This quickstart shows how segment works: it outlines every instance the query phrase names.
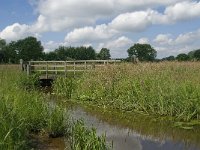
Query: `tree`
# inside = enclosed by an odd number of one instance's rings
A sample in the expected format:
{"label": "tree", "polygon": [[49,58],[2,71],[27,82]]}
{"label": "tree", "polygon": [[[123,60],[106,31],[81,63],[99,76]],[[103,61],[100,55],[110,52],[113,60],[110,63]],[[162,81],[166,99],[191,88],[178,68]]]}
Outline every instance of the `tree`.
{"label": "tree", "polygon": [[94,59],[96,58],[96,54],[94,49],[90,46],[91,47],[82,47],[84,46],[78,47],[66,47],[63,46],[59,47],[59,48],[55,50],[55,54],[56,53],[59,60],[67,60],[71,59],[80,60],[87,60]]}
{"label": "tree", "polygon": [[131,57],[136,56],[139,60],[140,61],[154,61],[157,55],[157,53],[155,49],[150,46],[152,45],[148,44],[142,44],[136,43],[138,44],[135,44],[127,50],[129,58],[133,58]]}
{"label": "tree", "polygon": [[4,39],[0,39],[0,63],[3,62],[5,62],[5,56],[6,58],[5,53],[6,41]]}
{"label": "tree", "polygon": [[110,59],[111,55],[110,54],[110,50],[106,48],[102,48],[98,54],[97,55],[98,59],[105,60],[106,60]]}
{"label": "tree", "polygon": [[58,60],[57,55],[55,52],[48,52],[50,53],[46,53],[44,54],[44,58],[47,62],[48,61]]}
{"label": "tree", "polygon": [[194,54],[194,58],[198,60],[200,60],[200,49],[199,49],[195,51]]}
{"label": "tree", "polygon": [[190,59],[190,60],[194,59],[194,54],[196,50],[192,50],[194,51],[190,51],[188,54],[188,55]]}
{"label": "tree", "polygon": [[23,59],[24,61],[28,61],[32,59],[34,60],[38,60],[42,59],[43,55],[43,46],[42,46],[40,41],[36,41],[38,40],[34,37],[27,37],[27,38],[20,40],[17,41],[14,46],[16,52],[18,56],[18,59]]}
{"label": "tree", "polygon": [[179,61],[186,61],[190,60],[190,58],[187,54],[183,53],[182,53],[178,55],[177,55],[176,59]]}
{"label": "tree", "polygon": [[57,55],[57,59],[60,60],[66,60],[66,59],[68,56],[67,52],[67,48],[63,46],[59,46],[59,48],[55,50],[55,54]]}
{"label": "tree", "polygon": [[5,57],[4,62],[9,63],[17,63],[18,61],[18,57],[16,49],[16,43],[17,42],[14,41],[10,42],[10,43],[6,45],[4,53],[5,53]]}
{"label": "tree", "polygon": [[164,62],[165,60],[168,61],[174,61],[175,59],[175,57],[173,56],[169,56],[162,59]]}

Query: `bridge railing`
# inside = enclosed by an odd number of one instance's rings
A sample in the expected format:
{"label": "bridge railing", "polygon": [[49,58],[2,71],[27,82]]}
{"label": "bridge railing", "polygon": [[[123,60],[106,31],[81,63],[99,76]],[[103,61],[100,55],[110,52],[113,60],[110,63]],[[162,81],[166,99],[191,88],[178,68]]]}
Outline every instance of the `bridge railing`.
{"label": "bridge railing", "polygon": [[115,64],[121,62],[120,60],[77,60],[75,61],[29,61],[26,67],[27,75],[29,75],[37,72],[41,74],[42,78],[46,78],[47,79],[52,77],[53,76],[63,75],[67,76],[69,73],[74,75],[79,72],[82,72],[90,70],[97,68],[106,66],[110,64]]}

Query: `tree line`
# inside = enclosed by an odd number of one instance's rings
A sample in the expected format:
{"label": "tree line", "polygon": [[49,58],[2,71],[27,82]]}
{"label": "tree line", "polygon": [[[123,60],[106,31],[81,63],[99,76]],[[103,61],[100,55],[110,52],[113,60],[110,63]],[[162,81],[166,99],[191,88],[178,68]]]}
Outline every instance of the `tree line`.
{"label": "tree line", "polygon": [[171,55],[171,56],[166,57],[161,59],[163,61],[176,61],[174,60],[181,61],[200,61],[200,49],[196,49],[198,50],[194,50],[190,51],[187,55],[186,53],[181,53],[176,56],[176,57]]}
{"label": "tree line", "polygon": [[102,48],[99,53],[96,53],[96,52],[93,47],[89,46],[90,47],[79,46],[81,47],[69,47],[61,46],[53,51],[48,53],[45,53],[42,45],[40,41],[39,41],[34,37],[28,37],[23,39],[22,39],[8,43],[6,43],[6,41],[2,39],[0,39],[0,63],[19,63],[19,60],[22,59],[25,61],[34,60],[49,60],[47,61],[54,60],[93,60],[97,59],[106,60],[111,58],[110,51],[110,50],[106,48]]}
{"label": "tree line", "polygon": [[[40,41],[36,40],[38,39],[34,37],[28,37],[26,38],[15,41],[11,41],[10,43],[6,43],[6,41],[2,39],[0,39],[0,63],[19,63],[19,60],[22,59],[25,61],[34,60],[44,60],[48,61],[55,60],[96,60],[94,59],[104,60],[111,59],[110,50],[106,48],[102,48],[98,54],[92,46],[86,47],[82,46],[78,47],[71,47],[61,46],[54,50],[54,51],[47,53],[44,52],[44,49]],[[176,60],[181,61],[200,60],[200,49],[191,51],[187,54],[182,53],[178,55],[176,56],[178,57],[172,56],[166,57],[162,59],[156,59],[157,53],[157,51],[149,44],[142,44],[136,43],[127,50],[128,56],[126,59],[122,59],[120,60],[128,61],[132,61],[136,59],[139,61],[172,61]]]}

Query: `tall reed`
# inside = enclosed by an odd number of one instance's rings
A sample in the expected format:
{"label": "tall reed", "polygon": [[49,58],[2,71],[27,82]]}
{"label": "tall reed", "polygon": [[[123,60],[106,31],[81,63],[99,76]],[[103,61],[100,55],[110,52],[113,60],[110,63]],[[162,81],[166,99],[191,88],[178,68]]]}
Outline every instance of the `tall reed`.
{"label": "tall reed", "polygon": [[195,119],[199,120],[200,110],[200,77],[200,63],[196,62],[164,62],[160,63],[147,63],[131,64],[111,65],[104,68],[98,68],[94,71],[89,72],[85,73],[82,77],[78,79],[76,89],[72,94],[72,98],[76,99],[80,102],[93,104],[99,106],[103,108],[109,107],[123,111],[133,111],[147,114],[163,116],[171,116],[176,118],[177,120],[188,121]]}
{"label": "tall reed", "polygon": [[107,150],[108,148],[106,144],[105,137],[106,136],[102,136],[98,137],[94,128],[90,130],[85,127],[83,121],[79,120],[77,122],[73,123],[73,125],[71,129],[71,137],[70,135],[71,148],[74,150]]}
{"label": "tall reed", "polygon": [[[39,132],[43,130],[49,131],[49,133],[55,133],[60,132],[60,125],[63,124],[63,120],[58,118],[63,115],[63,111],[57,111],[57,109],[52,110],[49,106],[47,102],[45,102],[44,94],[40,92],[35,90],[31,90],[31,87],[28,88],[29,90],[25,87],[24,87],[19,84],[19,80],[24,76],[19,70],[16,66],[0,66],[0,113],[0,149],[27,149],[28,141],[27,140],[30,133],[35,133]],[[31,85],[35,82],[30,81],[27,85]],[[53,123],[52,124],[52,120],[56,120],[57,124]]]}
{"label": "tall reed", "polygon": [[[11,66],[7,65],[3,66],[0,65],[0,150],[9,150],[13,149],[16,150],[31,149],[30,145],[29,136],[31,134],[42,132],[48,133],[50,137],[54,137],[67,136],[66,139],[72,136],[76,143],[71,143],[72,149],[79,148],[78,143],[85,147],[88,147],[88,143],[92,140],[95,142],[92,148],[91,144],[89,149],[97,148],[105,144],[105,140],[102,138],[97,136],[94,130],[90,131],[85,128],[83,124],[70,124],[66,112],[66,110],[58,105],[51,105],[46,99],[46,95],[45,95],[37,90],[36,89],[38,82],[37,76],[32,76],[28,77],[19,71],[18,66]],[[63,90],[69,89],[65,95],[70,98],[72,93],[73,81],[64,85],[65,89]],[[82,134],[89,140],[83,144],[81,140]],[[85,133],[92,133],[86,136]],[[78,128],[82,128],[81,132]],[[73,132],[69,132],[73,130]],[[97,142],[94,141],[97,140]]]}

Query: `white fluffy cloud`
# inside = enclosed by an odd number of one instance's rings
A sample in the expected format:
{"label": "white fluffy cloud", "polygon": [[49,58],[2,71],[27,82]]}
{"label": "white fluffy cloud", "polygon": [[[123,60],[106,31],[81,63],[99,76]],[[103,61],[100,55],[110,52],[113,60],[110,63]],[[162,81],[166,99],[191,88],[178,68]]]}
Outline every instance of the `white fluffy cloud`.
{"label": "white fluffy cloud", "polygon": [[194,31],[183,34],[178,35],[176,38],[172,38],[172,35],[170,34],[161,34],[157,35],[155,39],[153,40],[156,44],[161,45],[173,45],[171,46],[177,45],[175,46],[180,45],[185,45],[194,43],[198,41],[199,39],[200,41],[200,29],[196,30],[198,31]]}
{"label": "white fluffy cloud", "polygon": [[16,23],[10,26],[7,26],[5,29],[0,32],[0,38],[5,39],[8,41],[15,40],[17,40],[21,38],[25,38],[24,37],[32,35],[33,36],[37,36],[37,34],[32,33],[29,26],[25,24],[22,24],[22,25],[18,23]]}
{"label": "white fluffy cloud", "polygon": [[[113,27],[122,30],[126,29],[126,31],[141,31],[153,23],[153,24],[168,23],[172,23],[172,21],[186,20],[191,18],[200,16],[199,2],[193,2],[190,0],[185,0],[183,3],[182,0],[167,0],[163,1],[157,0],[136,1],[128,0],[67,0],[39,0],[37,10],[39,17],[33,26],[36,32],[56,31],[69,30],[74,28],[92,25],[95,25],[98,20],[103,18],[107,18],[111,19],[114,18],[111,24]],[[150,11],[141,10],[143,11],[137,11],[139,8],[144,9],[151,8],[155,8],[159,6],[167,6],[164,14],[152,10]]]}
{"label": "white fluffy cloud", "polygon": [[[145,8],[154,7],[161,6],[165,6],[177,3],[178,2],[184,1],[182,0],[142,0],[138,1],[128,0],[116,0],[116,5],[122,7],[120,8],[125,8],[127,10],[132,9],[130,10],[141,8]],[[120,9],[119,7],[118,9]]]}
{"label": "white fluffy cloud", "polygon": [[200,2],[191,2],[183,1],[185,2],[178,3],[172,6],[167,7],[165,11],[165,15],[167,16],[170,21],[182,21],[191,19],[196,17],[200,17]]}
{"label": "white fluffy cloud", "polygon": [[200,28],[199,30],[183,34],[181,34],[175,39],[175,43],[178,44],[191,44],[195,42],[200,40]]}
{"label": "white fluffy cloud", "polygon": [[169,34],[161,34],[157,35],[158,36],[154,39],[154,43],[155,42],[161,45],[171,44],[172,43],[172,39],[170,37],[172,36]]}
{"label": "white fluffy cloud", "polygon": [[87,25],[95,24],[95,22],[97,19],[112,15],[112,14],[114,10],[114,5],[113,0],[55,0],[40,0],[38,3],[37,11],[39,15],[38,19],[35,24],[35,29],[39,32],[43,32],[47,30],[52,31],[60,31],[70,29],[72,29],[76,27],[81,27]]}
{"label": "white fluffy cloud", "polygon": [[149,39],[147,38],[140,38],[137,43],[144,44],[148,44],[149,43]]}
{"label": "white fluffy cloud", "polygon": [[156,49],[159,53],[159,57],[164,57],[170,54],[171,55],[175,55],[175,56],[180,53],[187,53],[192,50],[197,49],[200,47],[200,43],[198,42],[200,39],[200,29],[198,29],[198,30],[190,32],[183,34],[181,34],[176,37],[173,37],[172,39],[172,35],[168,34],[161,34],[157,35],[155,39],[152,41],[152,45],[154,45]]}
{"label": "white fluffy cloud", "polygon": [[113,28],[119,31],[133,32],[137,32],[142,31],[148,27],[151,23],[151,21],[149,17],[149,11],[145,12],[146,11],[137,11],[139,12],[129,13],[122,14],[118,16],[114,19],[113,20],[109,25]]}
{"label": "white fluffy cloud", "polygon": [[[52,41],[43,44],[47,51],[51,51],[49,50],[54,49],[60,45],[70,45],[74,46],[87,45],[91,45],[97,48],[106,47],[110,49],[113,57],[121,57],[126,55],[127,48],[130,47],[133,42],[129,37],[135,38],[135,33],[144,31],[149,27],[156,25],[162,26],[163,25],[175,24],[182,21],[186,21],[200,17],[200,2],[193,0],[142,0],[138,1],[130,0],[30,0],[38,16],[36,20],[30,25],[17,23],[8,26],[0,32],[0,37],[9,41],[15,40],[29,36],[36,36],[45,32],[66,32],[65,40],[57,43]],[[137,41],[140,43],[148,43],[152,44],[160,50],[158,51],[165,53],[168,49],[172,49],[175,54],[178,50],[185,51],[190,48],[194,48],[198,46],[197,42],[200,38],[200,30],[196,31],[182,34],[176,37],[173,37],[172,33],[168,34],[160,34],[153,40],[146,38],[141,38]],[[161,6],[165,9],[163,11],[156,9]]]}
{"label": "white fluffy cloud", "polygon": [[104,47],[108,48],[109,49],[110,49],[111,56],[114,58],[122,58],[127,57],[127,52],[126,52],[128,48],[132,45],[133,45],[134,42],[130,39],[128,37],[122,36],[116,39],[107,41],[104,43],[100,43],[97,48],[99,50]]}
{"label": "white fluffy cloud", "polygon": [[74,43],[93,42],[99,42],[99,41],[108,39],[112,37],[116,34],[118,33],[114,30],[110,29],[107,25],[103,24],[101,25],[99,25],[94,28],[92,27],[87,27],[76,29],[69,33],[67,35],[65,38],[65,42]]}

